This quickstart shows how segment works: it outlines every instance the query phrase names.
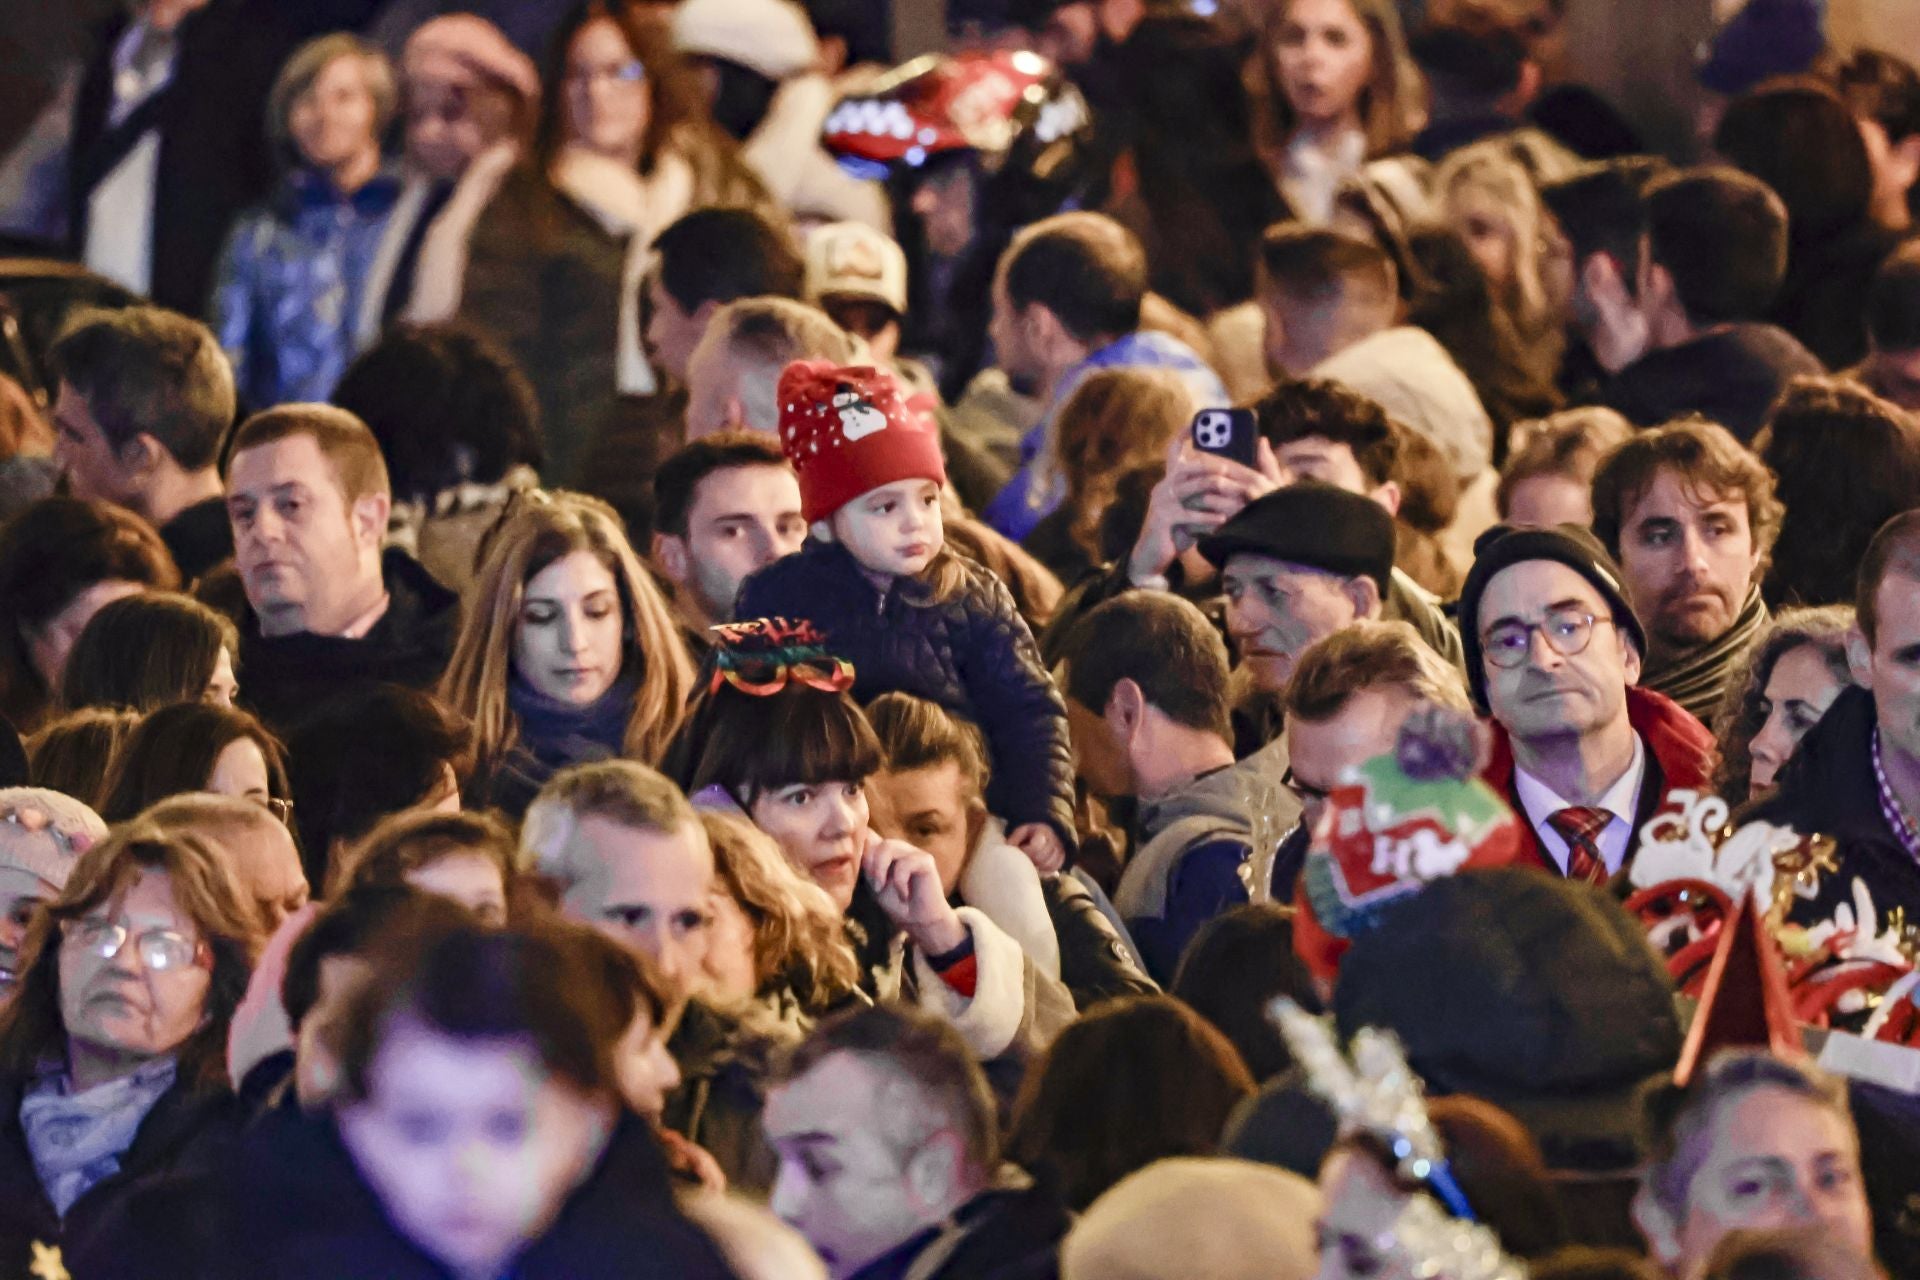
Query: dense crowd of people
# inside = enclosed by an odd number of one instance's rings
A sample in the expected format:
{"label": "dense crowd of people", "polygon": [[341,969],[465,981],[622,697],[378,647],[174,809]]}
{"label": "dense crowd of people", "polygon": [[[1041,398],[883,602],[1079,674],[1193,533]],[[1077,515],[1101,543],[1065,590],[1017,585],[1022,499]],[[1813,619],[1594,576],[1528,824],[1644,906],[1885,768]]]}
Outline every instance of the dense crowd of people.
{"label": "dense crowd of people", "polygon": [[1920,150],[1920,70],[1890,52],[1829,48],[1816,0],[1745,0],[1700,50],[1696,134],[1660,153],[1568,66],[1566,0],[949,0],[950,51],[888,67],[891,8],[878,0],[137,1],[111,15],[73,87],[0,170],[1,221],[51,258],[0,274],[0,1278],[755,1280],[1872,1280],[1920,1274]]}

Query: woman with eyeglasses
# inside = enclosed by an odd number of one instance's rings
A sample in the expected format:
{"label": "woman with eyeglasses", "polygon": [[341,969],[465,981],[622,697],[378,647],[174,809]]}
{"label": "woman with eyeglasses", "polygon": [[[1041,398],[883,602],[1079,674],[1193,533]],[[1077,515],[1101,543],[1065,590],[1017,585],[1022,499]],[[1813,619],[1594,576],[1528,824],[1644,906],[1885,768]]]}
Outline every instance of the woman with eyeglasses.
{"label": "woman with eyeglasses", "polygon": [[574,10],[556,32],[543,78],[540,115],[529,157],[504,174],[474,225],[457,314],[505,343],[540,394],[549,479],[570,481],[589,432],[618,394],[651,394],[659,388],[639,342],[644,323],[638,307],[647,248],[657,234],[690,209],[713,205],[773,208],[764,188],[745,166],[733,141],[716,127],[678,54],[633,5],[594,0]]}
{"label": "woman with eyeglasses", "polygon": [[439,695],[473,724],[476,765],[470,791],[474,804],[497,807],[518,818],[553,773],[572,764],[621,756],[655,763],[671,740],[693,686],[693,667],[670,607],[631,547],[613,510],[597,499],[563,491],[517,495],[485,540],[472,602]]}
{"label": "woman with eyeglasses", "polygon": [[0,1126],[0,1273],[48,1275],[62,1248],[83,1240],[141,1191],[221,1162],[238,1130],[239,1111],[227,1081],[225,1053],[230,1018],[244,991],[258,941],[256,913],[216,853],[200,839],[133,823],[81,855],[60,895],[35,919],[27,937],[16,995],[0,1015],[0,1105],[9,1122]]}
{"label": "woman with eyeglasses", "polygon": [[292,805],[283,746],[259,721],[245,711],[212,703],[178,703],[155,710],[135,727],[121,750],[104,785],[100,813],[110,824],[129,820],[162,799],[187,792],[207,791],[257,802],[285,821],[290,820]]}

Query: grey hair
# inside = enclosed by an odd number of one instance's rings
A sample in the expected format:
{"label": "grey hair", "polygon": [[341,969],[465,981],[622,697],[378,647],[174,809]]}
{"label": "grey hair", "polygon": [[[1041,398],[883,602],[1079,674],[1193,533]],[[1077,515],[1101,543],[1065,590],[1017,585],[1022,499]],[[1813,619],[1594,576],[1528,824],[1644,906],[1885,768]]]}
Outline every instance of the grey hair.
{"label": "grey hair", "polygon": [[277,160],[288,169],[298,168],[302,162],[291,134],[290,116],[297,100],[309,91],[324,69],[336,60],[347,56],[358,59],[375,107],[374,132],[377,139],[385,135],[398,110],[399,92],[395,70],[389,58],[376,45],[348,32],[338,32],[314,38],[299,47],[280,68],[269,93],[266,112],[266,130]]}

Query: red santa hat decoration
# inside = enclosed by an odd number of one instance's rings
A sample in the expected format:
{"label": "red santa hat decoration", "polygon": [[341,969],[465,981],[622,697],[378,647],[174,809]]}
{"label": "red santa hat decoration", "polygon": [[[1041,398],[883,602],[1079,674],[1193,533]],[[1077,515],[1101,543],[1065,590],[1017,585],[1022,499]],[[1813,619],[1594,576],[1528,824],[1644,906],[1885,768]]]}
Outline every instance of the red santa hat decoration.
{"label": "red santa hat decoration", "polygon": [[908,408],[891,373],[872,367],[841,366],[825,361],[798,361],[785,368],[778,386],[779,416],[778,431],[783,451],[798,475],[804,517],[810,524],[828,519],[844,505],[877,488],[903,480],[923,479],[944,485],[946,474],[937,430],[927,418]]}

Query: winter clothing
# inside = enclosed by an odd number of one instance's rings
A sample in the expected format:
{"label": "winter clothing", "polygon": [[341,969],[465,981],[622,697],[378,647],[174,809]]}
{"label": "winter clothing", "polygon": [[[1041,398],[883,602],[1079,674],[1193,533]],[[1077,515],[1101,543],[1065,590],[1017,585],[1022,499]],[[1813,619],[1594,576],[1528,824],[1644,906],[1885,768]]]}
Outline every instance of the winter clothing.
{"label": "winter clothing", "polygon": [[184,509],[157,530],[179,569],[183,583],[192,584],[217,567],[231,559],[234,553],[231,524],[223,497],[213,497]]}
{"label": "winter clothing", "polygon": [[1180,377],[1192,393],[1196,408],[1225,406],[1230,403],[1219,377],[1188,346],[1166,333],[1140,329],[1093,352],[1060,381],[1041,423],[1029,431],[1021,442],[1021,464],[1013,478],[982,514],[987,523],[1016,542],[1030,533],[1039,520],[1060,504],[1065,488],[1053,462],[1055,418],[1078,385],[1095,371],[1118,368],[1166,369]]}
{"label": "winter clothing", "polygon": [[1492,459],[1494,424],[1472,383],[1444,347],[1426,329],[1405,325],[1389,328],[1343,348],[1314,367],[1307,376],[1338,382],[1380,404],[1394,420],[1427,438],[1445,454],[1456,477],[1464,484],[1487,469]]}
{"label": "winter clothing", "polygon": [[633,678],[619,680],[593,703],[583,707],[546,697],[515,674],[508,685],[508,707],[517,731],[513,747],[489,779],[483,780],[477,800],[481,807],[496,807],[512,818],[519,819],[552,775],[573,765],[614,758],[622,753],[627,725],[631,717],[636,688]]}
{"label": "winter clothing", "polygon": [[[17,1077],[0,1084],[0,1276],[30,1276],[35,1244],[62,1249],[71,1268],[76,1253],[119,1217],[127,1203],[156,1185],[206,1172],[227,1161],[238,1134],[242,1115],[232,1093],[197,1091],[174,1079],[157,1091],[140,1091],[145,1110],[136,1121],[127,1146],[112,1159],[104,1176],[85,1178],[85,1189],[70,1199],[65,1214],[58,1213],[36,1165],[21,1111],[32,1086]],[[136,1270],[86,1271],[75,1269],[80,1276],[131,1276],[144,1273]]]}
{"label": "winter clothing", "polygon": [[1479,609],[1481,598],[1488,584],[1501,571],[1524,562],[1538,560],[1558,562],[1577,572],[1591,584],[1610,608],[1616,625],[1625,629],[1642,655],[1648,651],[1645,633],[1626,595],[1620,571],[1599,541],[1588,531],[1567,526],[1545,529],[1497,526],[1483,534],[1475,546],[1476,558],[1461,592],[1457,614],[1469,687],[1477,706],[1486,710],[1486,678],[1481,649]]}
{"label": "winter clothing", "polygon": [[[1628,864],[1637,850],[1641,830],[1666,804],[1672,791],[1710,789],[1716,742],[1706,727],[1666,697],[1637,686],[1625,690],[1628,720],[1645,747],[1645,773],[1626,857]],[[1518,815],[1527,815],[1515,786],[1517,769],[1508,732],[1496,722],[1492,725],[1493,745],[1480,777],[1501,796]],[[1522,843],[1516,862],[1560,874],[1560,868],[1543,845],[1538,831],[1523,822]]]}
{"label": "winter clothing", "polygon": [[1865,884],[1882,919],[1895,908],[1905,908],[1910,919],[1920,912],[1920,868],[1883,811],[1871,754],[1878,719],[1873,692],[1851,686],[1840,693],[1817,725],[1806,734],[1777,779],[1774,791],[1736,814],[1736,824],[1759,819],[1806,833],[1831,836],[1838,844],[1839,870],[1821,877],[1816,898],[1796,898],[1792,919],[1809,924],[1832,917],[1837,906],[1852,904],[1852,884],[1856,879]]}
{"label": "winter clothing", "polygon": [[1653,1076],[1671,1070],[1681,1045],[1672,985],[1658,956],[1646,945],[1644,929],[1602,890],[1510,868],[1476,871],[1441,880],[1385,909],[1380,927],[1359,937],[1343,962],[1334,1010],[1342,1037],[1368,1025],[1397,1033],[1412,1065],[1435,1093],[1467,1093],[1506,1107],[1528,1125],[1552,1169],[1606,1173],[1632,1169],[1640,1159],[1637,1088]]}
{"label": "winter clothing", "polygon": [[539,477],[530,466],[516,465],[496,484],[464,482],[438,492],[429,499],[395,503],[390,513],[387,543],[418,559],[430,575],[469,602],[475,583],[479,545],[486,534],[497,522],[516,493],[538,487]]}
{"label": "winter clothing", "polygon": [[807,619],[825,635],[833,654],[851,661],[857,678],[852,694],[863,703],[893,689],[924,697],[979,724],[987,740],[993,774],[986,798],[989,810],[1015,827],[1047,821],[1071,848],[1075,830],[1072,815],[1072,766],[1063,704],[1005,585],[983,568],[962,558],[967,584],[951,601],[933,601],[922,581],[897,578],[880,590],[843,545],[811,541],[801,550],[754,574],[742,586],[735,616]]}
{"label": "winter clothing", "polygon": [[37,878],[54,897],[62,890],[78,857],[107,836],[107,826],[87,803],[49,789],[23,786],[0,786],[0,868],[22,872]]}
{"label": "winter clothing", "polygon": [[711,1153],[727,1178],[730,1191],[763,1196],[771,1191],[778,1168],[778,1159],[766,1140],[759,1122],[776,1055],[796,1044],[805,1030],[801,1020],[761,1016],[762,1006],[757,1003],[744,1011],[718,1009],[697,999],[689,1002],[667,1046],[682,1073],[682,1082],[667,1099],[660,1123]]}
{"label": "winter clothing", "polygon": [[1077,870],[1041,879],[1041,886],[1060,948],[1061,980],[1082,1012],[1107,999],[1123,996],[1157,994],[1160,988],[1147,973],[1137,948],[1113,905],[1084,872]]}
{"label": "winter clothing", "polygon": [[[256,1124],[224,1169],[192,1181],[162,1185],[129,1200],[119,1220],[69,1260],[75,1276],[106,1280],[333,1280],[345,1276],[379,1276],[386,1280],[438,1280],[448,1274],[396,1230],[338,1136],[333,1120],[277,1111]],[[597,1165],[568,1197],[553,1225],[513,1263],[515,1280],[666,1280],[720,1280],[731,1275],[709,1240],[681,1217],[671,1200],[666,1164],[644,1120],[621,1116]]]}
{"label": "winter clothing", "polygon": [[909,409],[891,372],[870,367],[839,366],[827,361],[795,361],[782,372],[778,386],[778,432],[782,449],[795,471],[801,488],[803,516],[810,524],[828,520],[845,505],[875,489],[904,480],[923,479],[943,486],[947,480],[937,427],[928,418]]}
{"label": "winter clothing", "polygon": [[351,194],[341,193],[324,175],[304,170],[291,175],[272,204],[246,214],[235,227],[222,256],[209,308],[210,324],[231,359],[242,403],[259,410],[282,403],[325,401],[358,350],[355,325],[373,260],[401,190],[398,175],[384,171]]}
{"label": "winter clothing", "polygon": [[1793,377],[1822,375],[1825,371],[1819,360],[1786,331],[1768,324],[1740,323],[1719,328],[1676,346],[1650,351],[1617,373],[1603,391],[1602,400],[1638,426],[1652,427],[1696,413],[1725,427],[1744,443],[1750,443],[1763,425],[1771,408]]}
{"label": "winter clothing", "polygon": [[1041,1280],[1052,1275],[1056,1250],[1072,1222],[1071,1215],[1058,1198],[1010,1169],[998,1186],[975,1197],[943,1222],[920,1233],[855,1272],[853,1280]]}
{"label": "winter clothing", "polygon": [[1730,628],[1719,637],[1685,651],[1649,659],[1640,684],[1645,688],[1666,695],[1703,723],[1709,723],[1718,710],[1728,683],[1743,669],[1752,643],[1771,618],[1757,585],[1750,587],[1747,599]]}
{"label": "winter clothing", "polygon": [[1198,551],[1211,563],[1221,569],[1235,553],[1252,553],[1346,577],[1369,577],[1385,596],[1393,569],[1395,538],[1392,518],[1381,506],[1367,498],[1327,484],[1304,482],[1282,487],[1250,503],[1198,543]]}
{"label": "winter clothing", "polygon": [[1166,795],[1140,801],[1137,838],[1114,896],[1115,904],[1136,939],[1151,975],[1163,985],[1170,982],[1188,942],[1205,922],[1250,899],[1239,870],[1254,848],[1257,809],[1271,808],[1275,839],[1300,819],[1299,801],[1283,786],[1287,768],[1286,742],[1281,738],[1248,759],[1200,776]]}
{"label": "winter clothing", "polygon": [[251,609],[241,618],[239,667],[247,673],[243,702],[280,735],[331,700],[375,684],[394,683],[420,689],[433,689],[450,658],[459,620],[458,599],[427,574],[417,562],[397,551],[387,550],[381,564],[390,605],[362,639],[301,633],[273,638],[264,637]]}

